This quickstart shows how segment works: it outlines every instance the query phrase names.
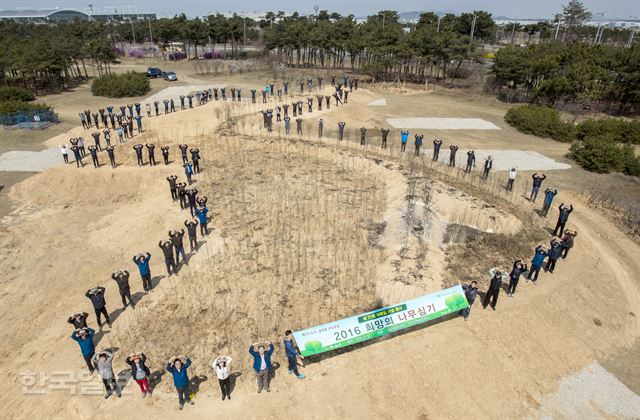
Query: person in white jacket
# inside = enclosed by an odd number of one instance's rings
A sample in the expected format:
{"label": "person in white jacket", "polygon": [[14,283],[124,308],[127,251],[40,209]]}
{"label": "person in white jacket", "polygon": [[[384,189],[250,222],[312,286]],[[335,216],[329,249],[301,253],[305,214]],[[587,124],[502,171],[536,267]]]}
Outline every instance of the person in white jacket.
{"label": "person in white jacket", "polygon": [[226,356],[222,356],[215,359],[212,364],[212,367],[216,374],[217,375],[222,394],[222,400],[224,400],[228,397],[231,400],[230,391],[231,393],[230,384],[230,366],[232,358]]}

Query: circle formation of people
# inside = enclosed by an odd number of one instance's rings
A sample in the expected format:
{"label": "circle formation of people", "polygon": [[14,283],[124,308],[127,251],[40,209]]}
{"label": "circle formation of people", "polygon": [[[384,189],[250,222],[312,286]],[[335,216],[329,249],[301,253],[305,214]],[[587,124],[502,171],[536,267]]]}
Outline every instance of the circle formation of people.
{"label": "circle formation of people", "polygon": [[[183,241],[186,232],[192,254],[198,251],[198,225],[201,236],[209,235],[207,197],[200,195],[197,189],[192,187],[194,174],[200,173],[201,154],[198,148],[191,148],[186,144],[177,145],[187,182],[180,182],[175,174],[167,177],[172,201],[178,201],[181,209],[189,209],[191,218],[184,221],[184,228],[170,230],[166,239],[159,241],[158,245],[162,252],[168,276],[178,273],[181,265],[188,263]],[[490,306],[495,310],[500,292],[504,287],[509,298],[514,296],[521,276],[537,285],[541,269],[553,274],[558,260],[566,259],[578,231],[565,228],[574,206],[563,203],[559,207],[559,216],[549,246],[539,243],[528,266],[524,257],[515,261],[510,271],[498,268],[490,269],[491,281],[482,303],[483,308]],[[70,149],[73,153],[77,167],[84,167],[82,160],[89,150],[95,168],[100,167],[98,152],[106,150],[112,167],[117,167],[112,137],[112,129],[116,133],[118,145],[134,137],[134,124],[138,134],[143,132],[141,102],[119,107],[119,114],[110,106],[93,113],[88,109],[78,114],[84,129],[95,129],[91,134],[95,143],[86,147],[83,137],[70,139]],[[68,321],[74,328],[71,338],[77,342],[90,373],[98,372],[104,384],[106,399],[115,394],[121,397],[121,387],[113,370],[113,352],[108,349],[97,351],[94,342],[96,331],[87,324],[88,312],[79,312],[69,316]],[[296,121],[296,134],[302,135],[302,115],[305,103],[308,112],[313,113],[314,97],[309,95],[305,101],[299,100],[262,111],[264,128],[270,133],[273,129],[273,117],[275,111],[276,122],[284,122],[285,134],[290,135],[291,129],[289,110]],[[269,392],[273,369],[271,359],[275,349],[271,342],[250,344],[248,352],[252,357],[258,392]],[[182,410],[185,404],[194,404],[189,391],[190,383],[188,371],[193,361],[187,356],[177,355],[166,361],[165,370],[171,373],[178,397],[178,408]],[[139,385],[143,398],[152,396],[151,373],[144,352],[132,352],[124,361],[129,366],[131,378]],[[348,93],[358,89],[358,80],[344,76],[341,83],[336,83],[336,76],[331,76],[331,84],[336,89],[332,95],[316,95],[316,109],[321,112],[324,105],[329,110],[333,99],[336,107],[348,103]],[[218,379],[222,400],[231,399],[232,357],[219,354],[210,364]],[[179,97],[181,111],[203,105],[210,101],[227,100],[227,88],[213,88]],[[106,305],[104,286],[96,286],[86,291],[85,296],[91,300],[99,330],[103,329],[103,320],[111,328],[111,321]],[[294,342],[292,331],[284,331],[283,344],[290,374],[302,380],[305,376],[298,371],[298,358],[303,358]],[[112,272],[111,278],[116,282],[124,310],[135,307],[129,280],[130,274],[125,268]],[[149,251],[133,255],[132,261],[137,266],[144,291],[148,293],[154,289],[149,263],[152,255]],[[156,165],[154,144],[134,144],[137,165],[145,166],[144,149],[150,166]],[[276,95],[280,102],[283,95],[289,95],[289,82],[285,81],[281,88],[270,82],[261,90],[263,104]],[[463,287],[469,306],[459,313],[466,321],[470,315],[471,308],[478,294],[477,282],[473,281]],[[539,214],[546,218],[558,191],[548,187],[544,192],[543,204]],[[535,203],[547,175],[535,172],[529,201]],[[146,117],[160,116],[160,101],[156,100],[145,104]],[[300,95],[309,94],[314,90],[313,79],[299,81]],[[471,172],[476,165],[475,151],[470,149],[467,153],[465,173]],[[487,156],[483,166],[482,179],[488,179],[493,165],[493,156]],[[510,168],[505,190],[512,191],[518,168]],[[162,100],[165,115],[176,111],[174,98]],[[400,151],[405,152],[410,134],[408,130],[400,130]],[[414,154],[419,157],[424,135],[414,134]],[[449,145],[449,166],[456,167],[457,145]],[[432,161],[438,162],[442,139],[434,139]],[[380,128],[381,148],[387,149],[389,128]],[[170,165],[170,147],[160,146],[164,164]],[[230,88],[232,101],[242,101],[241,88]],[[344,140],[346,123],[342,120],[338,124],[338,141]],[[367,145],[367,128],[359,128],[361,146]],[[64,162],[69,163],[67,145],[60,145]],[[318,122],[318,137],[323,138],[324,123],[321,117]],[[251,102],[256,103],[257,90],[251,89]],[[323,78],[317,77],[317,85],[321,90]],[[106,145],[103,150],[101,135]]]}

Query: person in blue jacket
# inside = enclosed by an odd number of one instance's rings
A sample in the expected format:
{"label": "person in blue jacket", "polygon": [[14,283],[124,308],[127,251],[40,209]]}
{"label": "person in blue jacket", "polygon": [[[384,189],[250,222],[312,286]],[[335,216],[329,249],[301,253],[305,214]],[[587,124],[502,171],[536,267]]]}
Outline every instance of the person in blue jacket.
{"label": "person in blue jacket", "polygon": [[204,235],[208,235],[207,222],[207,218],[208,208],[204,207],[200,207],[195,210],[195,214],[198,218],[200,225],[201,235],[204,236]]}
{"label": "person in blue jacket", "polygon": [[193,166],[191,162],[188,162],[183,165],[185,169],[185,174],[187,178],[189,185],[193,184],[192,183]]}
{"label": "person in blue jacket", "polygon": [[406,148],[406,145],[408,141],[409,132],[408,130],[406,131],[401,130],[400,132],[401,138],[401,152],[404,152]]}
{"label": "person in blue jacket", "polygon": [[423,143],[423,136],[421,133],[420,135],[416,134],[415,137],[414,145],[415,147],[415,155],[418,156],[420,151],[420,148]]}
{"label": "person in blue jacket", "polygon": [[91,374],[93,374],[95,370],[92,359],[95,354],[95,349],[93,341],[93,337],[96,331],[87,327],[88,328],[77,329],[71,334],[71,338],[79,344],[83,357]]}
{"label": "person in blue jacket", "polygon": [[148,251],[146,254],[138,254],[133,257],[133,261],[138,267],[143,284],[143,289],[146,291],[150,291],[152,287],[151,281],[151,277],[149,263],[151,255]]}
{"label": "person in blue jacket", "polygon": [[297,366],[297,357],[304,358],[296,348],[293,342],[293,334],[291,330],[286,330],[285,335],[284,342],[285,352],[288,362],[288,370],[289,374],[294,373],[298,379],[304,379],[306,375],[299,373]]}
{"label": "person in blue jacket", "polygon": [[562,242],[555,238],[550,241],[550,248],[548,254],[548,260],[546,265],[545,270],[551,273],[555,272],[554,271],[557,260],[559,259],[562,253]]}
{"label": "person in blue jacket", "polygon": [[533,282],[535,285],[538,279],[539,272],[548,254],[548,253],[544,246],[541,244],[535,248],[535,254],[531,262],[531,267],[527,276],[527,281],[532,280],[533,275]]}
{"label": "person in blue jacket", "polygon": [[[249,352],[253,358],[253,368],[255,372],[258,388],[257,392],[260,393],[264,389],[268,392],[270,392],[270,386],[271,372],[274,370],[271,362],[271,355],[273,354],[274,348],[273,344],[268,341],[264,344],[254,343],[249,348]],[[265,344],[268,346],[268,349],[265,348]]]}
{"label": "person in blue jacket", "polygon": [[542,216],[546,217],[551,206],[554,198],[557,194],[558,193],[557,189],[546,188],[545,192],[545,196],[543,204],[541,211]]}
{"label": "person in blue jacket", "polygon": [[190,358],[185,356],[178,356],[169,360],[165,369],[169,372],[172,373],[174,385],[178,394],[179,400],[179,410],[183,409],[185,402],[193,406],[194,402],[190,400],[188,391],[189,383],[189,379],[187,371],[191,364]]}

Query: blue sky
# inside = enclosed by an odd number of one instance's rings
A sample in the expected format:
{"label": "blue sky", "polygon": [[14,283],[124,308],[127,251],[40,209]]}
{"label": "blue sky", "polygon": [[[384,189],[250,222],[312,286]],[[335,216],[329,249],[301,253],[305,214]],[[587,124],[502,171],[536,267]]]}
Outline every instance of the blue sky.
{"label": "blue sky", "polygon": [[[402,11],[426,10],[460,12],[476,10],[487,10],[495,16],[505,16],[515,18],[547,18],[552,14],[559,11],[567,0],[405,0],[384,1],[380,0],[281,0],[275,1],[253,0],[194,0],[188,1],[166,0],[110,0],[106,1],[96,0],[79,1],[75,0],[0,0],[0,9],[33,9],[70,8],[85,10],[89,3],[93,3],[95,9],[101,9],[106,6],[117,7],[135,4],[139,12],[152,12],[171,15],[183,12],[190,16],[205,15],[211,12],[247,12],[272,10],[297,11],[304,13],[312,13],[316,4],[322,9],[360,16],[367,15],[379,10],[388,9]],[[605,18],[618,18],[627,19],[631,16],[640,16],[640,0],[582,0],[588,9],[594,13],[605,12]]]}

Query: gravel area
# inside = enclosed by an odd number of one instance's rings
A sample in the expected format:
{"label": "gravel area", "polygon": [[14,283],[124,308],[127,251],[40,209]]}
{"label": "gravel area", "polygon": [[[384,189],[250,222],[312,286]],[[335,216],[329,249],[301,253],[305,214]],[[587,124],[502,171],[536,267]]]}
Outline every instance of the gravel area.
{"label": "gravel area", "polygon": [[368,102],[368,106],[386,106],[387,104],[385,97],[380,99],[376,100],[369,103]]}
{"label": "gravel area", "polygon": [[431,118],[413,117],[411,118],[388,118],[387,122],[395,128],[416,129],[437,129],[441,130],[462,129],[487,130],[500,130],[501,128],[492,123],[482,119],[472,118]]}
{"label": "gravel area", "polygon": [[640,397],[628,388],[612,374],[596,362],[577,373],[564,378],[559,383],[559,388],[557,392],[546,397],[542,402],[537,414],[532,418],[551,419],[561,418],[574,419],[605,419],[610,418],[623,419],[640,419]]}
{"label": "gravel area", "polygon": [[[509,150],[495,150],[477,149],[475,152],[477,169],[482,168],[485,158],[489,155],[493,156],[493,171],[508,171],[511,167],[515,167],[520,171],[562,170],[572,168],[568,164],[560,162],[533,151]],[[456,154],[456,165],[462,167],[466,166],[467,150],[459,149]],[[449,163],[450,150],[444,146],[440,151],[439,158],[440,162]],[[428,143],[423,146],[424,154],[430,158],[433,154],[433,149],[431,144]],[[412,149],[411,144],[407,149]]]}
{"label": "gravel area", "polygon": [[[36,172],[41,172],[55,165],[63,162],[61,153],[58,148],[49,148],[38,152],[28,151],[11,151],[0,155],[0,171]],[[71,160],[73,160],[72,154],[70,150]]]}

